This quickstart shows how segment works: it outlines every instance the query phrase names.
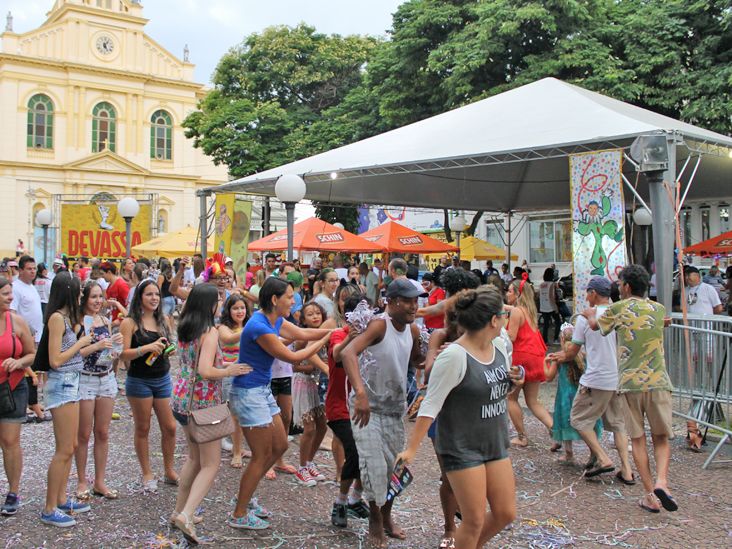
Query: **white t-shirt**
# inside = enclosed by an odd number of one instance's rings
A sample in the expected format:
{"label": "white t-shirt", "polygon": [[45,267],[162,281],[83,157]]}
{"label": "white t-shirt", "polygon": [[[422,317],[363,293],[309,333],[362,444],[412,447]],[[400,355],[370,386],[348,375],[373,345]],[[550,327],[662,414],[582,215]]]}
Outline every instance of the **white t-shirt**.
{"label": "white t-shirt", "polygon": [[34,285],[40,297],[42,303],[48,303],[50,294],[50,290],[52,281],[47,278],[39,278],[34,281]]}
{"label": "white t-shirt", "polygon": [[193,285],[195,282],[195,278],[194,271],[192,266],[188,266],[184,271],[183,278],[184,284],[187,285]]}
{"label": "white t-shirt", "polygon": [[714,307],[720,305],[721,301],[717,292],[711,285],[702,282],[696,286],[688,286],[686,289],[687,296],[688,312],[692,314],[709,315],[713,314]]}
{"label": "white t-shirt", "polygon": [[[293,375],[293,371],[292,364],[278,359],[274,359],[271,370],[271,375],[272,379],[285,378],[291,378]],[[294,343],[287,347],[292,351],[294,351]]]}
{"label": "white t-shirt", "polygon": [[109,286],[109,283],[102,277],[98,277],[95,281],[101,288],[105,293],[106,296],[106,291]]}
{"label": "white t-shirt", "polygon": [[346,280],[347,280],[348,270],[349,269],[343,268],[335,268],[334,270],[338,275],[339,279]]}
{"label": "white t-shirt", "polygon": [[44,325],[42,312],[40,295],[33,284],[27,284],[18,279],[13,282],[13,299],[11,303],[10,308],[15,311],[27,322],[34,334],[34,339],[37,343],[40,341]]}
{"label": "white t-shirt", "polygon": [[656,277],[656,273],[652,273],[650,280],[649,295],[651,297],[657,297]]}
{"label": "white t-shirt", "polygon": [[578,316],[572,338],[572,342],[579,346],[584,345],[586,350],[586,370],[579,380],[580,384],[586,387],[602,390],[617,390],[618,382],[617,349],[615,331],[604,337],[600,331],[594,331],[588,326],[587,319],[583,316]]}

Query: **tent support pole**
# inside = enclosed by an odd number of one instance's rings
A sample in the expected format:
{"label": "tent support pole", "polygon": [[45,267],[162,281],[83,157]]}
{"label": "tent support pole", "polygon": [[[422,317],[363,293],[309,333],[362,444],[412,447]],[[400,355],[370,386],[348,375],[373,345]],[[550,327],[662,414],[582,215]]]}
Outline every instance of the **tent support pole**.
{"label": "tent support pole", "polygon": [[512,273],[510,266],[511,266],[512,238],[512,212],[509,210],[507,213],[506,243],[506,248],[507,252],[506,257],[506,262],[509,266],[509,273]]}
{"label": "tent support pole", "polygon": [[[675,238],[675,206],[670,199],[676,191],[676,142],[674,134],[667,137],[668,157],[668,168],[664,171],[653,175],[649,174],[649,190],[652,212],[653,240],[655,267],[657,282],[657,297],[659,302],[666,307],[667,311],[672,311],[673,269],[673,254]],[[667,190],[666,185],[670,185],[671,196]]]}
{"label": "tent support pole", "polygon": [[210,191],[204,190],[196,192],[198,193],[200,204],[200,219],[199,223],[200,227],[201,249],[201,254],[205,261],[208,253],[207,246],[207,237],[208,233],[207,220],[208,220],[207,213],[207,200],[211,193]]}

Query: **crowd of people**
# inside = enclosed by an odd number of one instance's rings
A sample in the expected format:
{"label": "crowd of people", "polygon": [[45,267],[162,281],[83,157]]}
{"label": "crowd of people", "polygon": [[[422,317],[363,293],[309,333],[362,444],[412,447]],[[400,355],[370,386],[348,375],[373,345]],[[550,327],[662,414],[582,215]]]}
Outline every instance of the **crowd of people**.
{"label": "crowd of people", "polygon": [[[54,260],[51,273],[26,254],[17,259],[17,277],[0,275],[0,439],[9,489],[1,510],[4,516],[18,513],[22,466],[21,425],[29,420],[53,420],[55,445],[40,522],[57,527],[74,527],[74,515],[90,511],[93,496],[116,500],[120,495],[105,479],[109,431],[118,394],[128,399],[134,423],[133,445],[144,492],[156,494],[159,482],[177,486],[178,495],[169,520],[192,543],[198,543],[196,511],[212,486],[221,462],[222,443],[231,449],[231,467],[243,469],[229,527],[254,530],[268,528],[275,516],[256,496],[260,481],[288,473],[305,488],[327,479],[316,464],[321,445],[330,429],[338,483],[331,512],[332,525],[346,527],[350,519],[368,519],[370,543],[384,548],[387,537],[406,539],[406,532],[394,521],[392,477],[412,462],[424,436],[430,436],[441,476],[440,499],[445,524],[439,547],[480,548],[516,518],[515,484],[509,450],[529,445],[519,398],[522,393],[529,411],[544,425],[562,464],[574,462],[573,441],[584,440],[592,458],[583,466],[586,478],[612,473],[624,484],[636,484],[627,442],[645,493],[638,506],[651,513],[678,509],[668,485],[671,426],[671,384],[664,364],[663,329],[668,320],[663,306],[647,298],[651,278],[642,266],[629,265],[620,272],[617,297],[609,280],[594,276],[587,289],[588,309],[575,315],[575,325],[562,323],[554,269],[549,268],[536,286],[522,267],[471,271],[447,259],[420,280],[416,268],[400,258],[373,265],[336,256],[331,266],[318,257],[308,268],[267,255],[239,278],[229,257],[126,260],[121,265],[83,258],[70,268],[63,257]],[[231,414],[231,438],[204,436],[196,412]],[[151,465],[149,437],[153,414],[161,430],[163,475]],[[541,383],[557,378],[557,393],[553,415],[538,400]],[[613,434],[620,465],[618,470],[600,441],[603,428]],[[288,434],[300,430],[298,465],[287,464]],[[179,470],[174,458],[177,430],[184,432],[188,452]],[[646,447],[646,421],[650,429],[657,473],[652,474]],[[560,349],[547,352],[548,325],[553,322]],[[87,479],[89,441],[93,437],[94,480]],[[69,475],[75,463],[78,483],[69,493]],[[38,384],[45,384],[45,410],[39,405]],[[416,421],[408,441],[404,415]]]}

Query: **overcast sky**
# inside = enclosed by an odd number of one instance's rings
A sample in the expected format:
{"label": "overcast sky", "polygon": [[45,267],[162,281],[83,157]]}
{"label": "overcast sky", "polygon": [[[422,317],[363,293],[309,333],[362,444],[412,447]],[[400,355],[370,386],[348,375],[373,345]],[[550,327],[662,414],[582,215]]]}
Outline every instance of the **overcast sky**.
{"label": "overcast sky", "polygon": [[[172,53],[182,58],[184,46],[188,43],[192,62],[196,64],[196,81],[210,84],[210,78],[221,56],[231,47],[239,43],[250,33],[260,31],[268,26],[282,24],[293,26],[303,22],[314,26],[319,32],[343,34],[368,34],[383,37],[391,26],[391,15],[403,0],[147,0],[142,2],[144,9],[143,15],[149,20],[145,31]],[[53,4],[54,0],[0,0],[1,28],[5,28],[5,16],[10,10],[14,18],[14,32],[21,33],[31,30],[41,25]]]}

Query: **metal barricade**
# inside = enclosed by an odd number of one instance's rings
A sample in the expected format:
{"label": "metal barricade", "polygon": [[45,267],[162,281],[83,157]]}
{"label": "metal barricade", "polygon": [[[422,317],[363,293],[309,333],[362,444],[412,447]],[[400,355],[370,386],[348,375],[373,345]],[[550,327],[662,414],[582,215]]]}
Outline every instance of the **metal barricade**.
{"label": "metal barricade", "polygon": [[[718,315],[687,315],[687,326],[685,326],[682,315],[675,312],[672,316],[672,324],[666,331],[664,341],[668,373],[674,386],[674,415],[699,423],[703,428],[720,434],[720,439],[703,466],[704,470],[711,464],[725,443],[732,439],[732,348],[732,318]],[[732,460],[718,460],[714,463],[728,463]]]}

